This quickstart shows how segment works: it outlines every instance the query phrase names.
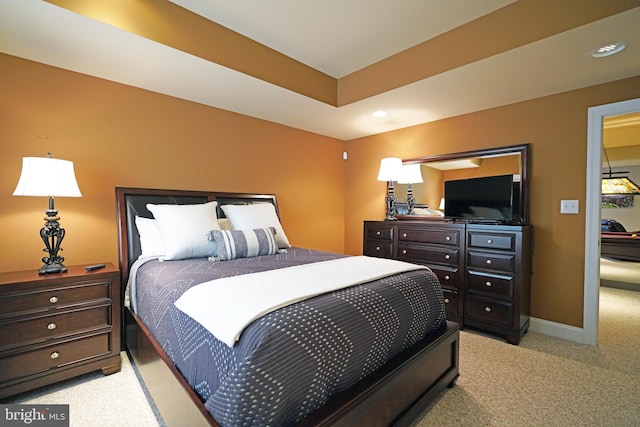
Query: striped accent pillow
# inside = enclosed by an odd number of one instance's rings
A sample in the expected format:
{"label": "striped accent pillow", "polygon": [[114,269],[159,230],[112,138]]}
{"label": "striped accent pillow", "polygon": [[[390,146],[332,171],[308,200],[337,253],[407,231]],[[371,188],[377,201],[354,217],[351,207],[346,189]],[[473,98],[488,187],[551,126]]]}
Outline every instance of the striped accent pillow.
{"label": "striped accent pillow", "polygon": [[238,258],[245,258],[266,255],[272,255],[278,253],[278,246],[275,239],[275,227],[247,230],[212,230],[209,232],[208,239],[214,241],[217,247],[217,256],[212,260],[230,260]]}

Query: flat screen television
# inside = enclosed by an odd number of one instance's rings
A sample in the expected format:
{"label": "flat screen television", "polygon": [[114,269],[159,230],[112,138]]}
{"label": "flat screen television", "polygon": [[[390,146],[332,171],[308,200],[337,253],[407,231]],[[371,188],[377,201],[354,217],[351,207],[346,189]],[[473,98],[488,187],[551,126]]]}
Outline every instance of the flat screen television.
{"label": "flat screen television", "polygon": [[504,223],[520,223],[519,194],[519,182],[514,182],[514,175],[493,176],[444,181],[444,193],[445,205],[444,209],[445,217],[470,221],[482,221]]}

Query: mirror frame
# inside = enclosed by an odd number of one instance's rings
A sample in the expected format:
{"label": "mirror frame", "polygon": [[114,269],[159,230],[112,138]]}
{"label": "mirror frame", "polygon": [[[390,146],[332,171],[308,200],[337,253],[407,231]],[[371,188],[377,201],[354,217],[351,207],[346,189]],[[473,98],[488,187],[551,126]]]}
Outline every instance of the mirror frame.
{"label": "mirror frame", "polygon": [[417,163],[424,164],[434,162],[457,160],[476,157],[518,154],[520,155],[520,194],[521,222],[524,224],[529,224],[529,175],[530,143],[516,145],[476,150],[464,152],[452,153],[408,159],[403,159],[403,164],[412,164]]}

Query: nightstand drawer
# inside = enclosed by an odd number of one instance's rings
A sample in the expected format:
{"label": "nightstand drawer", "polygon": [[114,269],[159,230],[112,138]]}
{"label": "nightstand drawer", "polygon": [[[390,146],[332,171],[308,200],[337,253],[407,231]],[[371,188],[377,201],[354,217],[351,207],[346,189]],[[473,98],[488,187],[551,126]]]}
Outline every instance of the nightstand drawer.
{"label": "nightstand drawer", "polygon": [[47,309],[55,309],[62,306],[66,306],[94,300],[111,298],[110,291],[111,281],[102,281],[98,282],[80,282],[63,287],[41,288],[31,291],[12,294],[8,293],[0,297],[0,306],[4,308],[0,318],[8,317],[21,312],[32,312]]}
{"label": "nightstand drawer", "polygon": [[112,350],[110,343],[111,339],[110,333],[103,334],[54,344],[29,351],[12,355],[0,359],[0,382],[5,382],[66,365],[109,354]]}
{"label": "nightstand drawer", "polygon": [[515,249],[516,235],[512,233],[491,233],[470,231],[468,234],[468,248],[483,248],[501,250],[514,251]]}
{"label": "nightstand drawer", "polygon": [[469,272],[467,285],[467,291],[474,292],[480,292],[504,298],[512,298],[514,288],[513,277],[509,276],[490,275],[477,272]]}
{"label": "nightstand drawer", "polygon": [[91,331],[110,326],[111,322],[110,316],[111,304],[106,304],[101,306],[46,315],[15,320],[10,323],[0,323],[0,351],[12,348],[79,333]]}
{"label": "nightstand drawer", "polygon": [[460,232],[456,230],[426,229],[418,229],[406,227],[398,227],[398,241],[405,241],[436,244],[458,246],[460,241]]}
{"label": "nightstand drawer", "polygon": [[475,319],[480,321],[492,323],[504,326],[511,326],[511,322],[513,309],[513,305],[510,303],[503,302],[487,298],[484,298],[472,295],[467,295],[467,302],[465,318],[471,321]]}
{"label": "nightstand drawer", "polygon": [[398,260],[417,261],[421,263],[434,263],[446,265],[457,266],[459,261],[459,250],[455,248],[441,247],[422,245],[413,245],[405,243],[398,243]]}
{"label": "nightstand drawer", "polygon": [[515,271],[515,254],[503,254],[488,252],[472,251],[468,251],[468,268],[476,268],[512,273]]}

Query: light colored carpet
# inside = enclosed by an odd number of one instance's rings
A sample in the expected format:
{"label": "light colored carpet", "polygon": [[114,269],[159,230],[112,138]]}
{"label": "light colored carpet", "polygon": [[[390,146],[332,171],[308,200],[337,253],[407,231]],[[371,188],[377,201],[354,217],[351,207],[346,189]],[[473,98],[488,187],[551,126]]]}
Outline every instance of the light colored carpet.
{"label": "light colored carpet", "polygon": [[[640,368],[638,348],[640,341],[640,292],[601,287],[599,346],[587,346],[531,332],[527,333],[518,346],[507,344],[503,340],[474,332],[462,331],[460,342],[460,377],[455,387],[441,394],[413,427],[442,426],[563,426],[640,426]],[[18,396],[7,403],[69,403],[71,427],[98,426],[112,427],[131,426],[162,426],[162,421],[156,419],[125,353],[121,372],[105,377],[99,372]]]}
{"label": "light colored carpet", "polygon": [[152,427],[163,426],[163,421],[157,419],[152,407],[147,398],[126,353],[121,352],[122,368],[120,372],[105,376],[99,370],[79,377],[2,400],[1,403],[31,404],[69,404],[70,427]]}
{"label": "light colored carpet", "polygon": [[600,258],[600,270],[601,286],[605,286],[631,290],[640,291],[640,263],[636,262],[622,261],[609,258]]}
{"label": "light colored carpet", "polygon": [[461,332],[460,361],[461,374],[456,386],[440,396],[415,425],[420,427],[437,426],[640,426],[640,366],[638,362],[640,338],[640,293],[621,289],[601,288],[600,301],[599,346],[588,346],[532,332],[527,333],[518,346],[510,345],[501,340],[465,331]]}

